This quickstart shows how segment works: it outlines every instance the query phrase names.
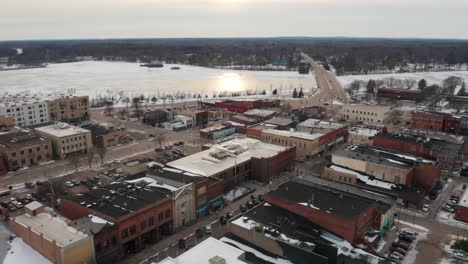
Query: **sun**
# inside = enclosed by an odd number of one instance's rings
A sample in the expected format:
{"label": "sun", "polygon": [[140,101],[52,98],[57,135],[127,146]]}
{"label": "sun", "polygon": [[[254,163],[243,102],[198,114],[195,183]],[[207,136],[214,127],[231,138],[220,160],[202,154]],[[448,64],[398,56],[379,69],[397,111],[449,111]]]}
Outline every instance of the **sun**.
{"label": "sun", "polygon": [[237,92],[243,90],[243,82],[240,75],[235,73],[224,73],[222,77],[222,90],[230,92]]}

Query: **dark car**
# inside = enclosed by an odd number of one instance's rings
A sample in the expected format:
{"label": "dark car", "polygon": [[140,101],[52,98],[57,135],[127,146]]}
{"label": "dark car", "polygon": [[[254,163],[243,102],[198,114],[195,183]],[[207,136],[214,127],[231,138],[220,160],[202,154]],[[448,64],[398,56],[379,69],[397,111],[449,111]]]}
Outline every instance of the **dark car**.
{"label": "dark car", "polygon": [[178,243],[178,247],[181,249],[185,249],[186,247],[186,240],[184,239],[179,239]]}
{"label": "dark car", "polygon": [[70,181],[74,184],[73,185],[77,186],[81,185],[80,181],[76,180],[72,180]]}
{"label": "dark car", "polygon": [[409,244],[403,241],[396,241],[398,242],[393,242],[392,245],[392,247],[396,247],[401,248],[405,250],[409,250],[410,246]]}
{"label": "dark car", "polygon": [[258,205],[259,204],[259,200],[257,198],[253,198],[255,199],[252,199],[252,203],[255,205]]}
{"label": "dark car", "polygon": [[395,251],[399,253],[404,256],[406,256],[407,252],[407,251],[399,247],[390,247],[390,251],[393,251],[391,252]]}
{"label": "dark car", "polygon": [[263,195],[259,195],[258,198],[262,203],[264,200],[264,196]]}
{"label": "dark car", "polygon": [[399,239],[406,242],[411,243],[413,242],[413,237],[410,236],[405,234],[400,234],[399,237]]}
{"label": "dark car", "polygon": [[11,204],[8,206],[8,208],[9,212],[13,212],[17,210],[16,206],[15,206]]}
{"label": "dark car", "polygon": [[234,212],[230,211],[232,212],[228,212],[226,215],[227,219],[231,219],[234,215]]}
{"label": "dark car", "polygon": [[157,148],[156,147],[155,152],[163,152],[164,150],[164,148]]}
{"label": "dark car", "polygon": [[255,205],[250,201],[248,201],[247,204],[246,204],[249,209],[253,207]]}
{"label": "dark car", "polygon": [[1,201],[3,202],[0,202],[0,205],[5,208],[8,208],[9,206],[9,202],[5,201]]}
{"label": "dark car", "polygon": [[201,238],[203,237],[205,232],[204,231],[202,228],[198,228],[195,233],[195,234],[197,238]]}
{"label": "dark car", "polygon": [[460,172],[460,176],[468,177],[468,168],[464,168],[466,169],[462,169]]}
{"label": "dark car", "polygon": [[245,213],[247,211],[247,207],[244,205],[240,205],[240,209],[241,213]]}
{"label": "dark car", "polygon": [[224,225],[228,223],[227,222],[226,216],[221,216],[219,219],[220,224]]}

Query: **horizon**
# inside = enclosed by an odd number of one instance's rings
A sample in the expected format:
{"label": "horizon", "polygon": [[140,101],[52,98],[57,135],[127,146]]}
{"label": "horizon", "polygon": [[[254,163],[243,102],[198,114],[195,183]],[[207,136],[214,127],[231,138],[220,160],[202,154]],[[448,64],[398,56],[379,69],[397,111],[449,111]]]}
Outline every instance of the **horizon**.
{"label": "horizon", "polygon": [[153,38],[217,38],[294,37],[298,36],[321,37],[377,38],[458,39],[468,39],[468,32],[459,30],[468,26],[464,11],[468,9],[468,2],[461,0],[447,0],[442,3],[436,0],[415,0],[408,2],[401,0],[350,0],[345,2],[337,0],[258,0],[254,1],[242,0],[174,0],[170,1],[156,0],[100,0],[90,1],[68,0],[66,2],[57,0],[24,0],[12,1],[0,0],[2,7],[0,11],[0,41],[76,39],[112,39],[117,38],[130,39]]}

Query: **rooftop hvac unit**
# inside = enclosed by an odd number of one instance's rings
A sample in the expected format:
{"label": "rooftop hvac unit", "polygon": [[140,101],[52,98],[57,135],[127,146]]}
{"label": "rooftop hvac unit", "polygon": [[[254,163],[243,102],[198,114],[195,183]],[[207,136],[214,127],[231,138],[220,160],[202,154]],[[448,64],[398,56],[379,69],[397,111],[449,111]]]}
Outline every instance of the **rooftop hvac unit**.
{"label": "rooftop hvac unit", "polygon": [[226,264],[226,260],[222,257],[218,256],[214,256],[213,258],[209,259],[209,263],[212,264]]}

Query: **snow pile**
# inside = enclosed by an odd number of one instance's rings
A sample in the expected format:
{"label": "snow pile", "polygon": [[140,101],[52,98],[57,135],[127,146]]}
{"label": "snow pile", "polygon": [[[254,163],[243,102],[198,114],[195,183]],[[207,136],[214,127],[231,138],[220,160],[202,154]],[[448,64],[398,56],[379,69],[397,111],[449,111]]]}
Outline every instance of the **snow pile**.
{"label": "snow pile", "polygon": [[330,168],[336,171],[337,171],[349,174],[356,176],[359,180],[363,181],[365,184],[369,185],[386,189],[392,189],[392,187],[396,187],[395,184],[394,184],[376,179],[372,180],[367,176],[354,171],[349,169],[334,165],[333,164]]}
{"label": "snow pile", "polygon": [[18,264],[22,263],[47,264],[51,264],[53,263],[23,241],[22,239],[17,237],[11,241],[11,247],[8,251],[2,264]]}
{"label": "snow pile", "polygon": [[301,202],[303,203],[299,203],[300,205],[311,208],[319,210],[321,209],[317,207],[312,204]]}
{"label": "snow pile", "polygon": [[232,201],[239,197],[243,196],[244,194],[249,192],[251,190],[247,188],[242,186],[238,186],[237,188],[233,189],[224,195],[224,199],[229,200],[227,201]]}
{"label": "snow pile", "polygon": [[106,220],[97,216],[90,214],[89,216],[91,220],[93,223],[104,224],[114,225],[113,223]]}

